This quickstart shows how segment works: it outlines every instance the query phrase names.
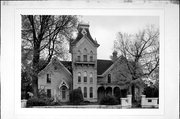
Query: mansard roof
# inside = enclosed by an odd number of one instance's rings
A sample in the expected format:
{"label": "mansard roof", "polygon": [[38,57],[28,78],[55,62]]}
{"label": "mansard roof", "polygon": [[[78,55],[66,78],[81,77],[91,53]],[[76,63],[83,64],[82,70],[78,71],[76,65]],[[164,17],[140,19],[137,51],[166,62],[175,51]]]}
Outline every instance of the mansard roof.
{"label": "mansard roof", "polygon": [[[74,45],[79,41],[85,36],[97,47],[100,45],[96,42],[98,41],[93,40],[93,38],[92,38],[90,33],[89,30],[89,25],[87,24],[79,24],[78,27],[78,33],[76,39],[75,39],[69,44]],[[83,31],[84,29],[86,33],[84,34],[83,35]]]}

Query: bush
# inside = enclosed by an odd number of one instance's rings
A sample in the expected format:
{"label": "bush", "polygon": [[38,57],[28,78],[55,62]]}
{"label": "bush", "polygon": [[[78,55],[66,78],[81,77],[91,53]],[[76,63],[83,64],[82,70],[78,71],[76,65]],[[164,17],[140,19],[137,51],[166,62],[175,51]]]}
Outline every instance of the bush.
{"label": "bush", "polygon": [[46,106],[47,104],[45,100],[39,98],[33,97],[34,98],[30,98],[27,102],[27,107],[36,106]]}
{"label": "bush", "polygon": [[83,104],[83,100],[84,101],[82,92],[80,88],[76,89],[75,89],[70,92],[70,99],[69,97],[70,101],[70,104],[77,105],[81,104],[82,102]]}
{"label": "bush", "polygon": [[153,87],[149,87],[151,86],[148,87],[147,86],[144,90],[143,94],[147,96],[145,97],[159,97],[159,90],[157,88]]}
{"label": "bush", "polygon": [[117,99],[113,96],[107,95],[108,96],[104,96],[100,101],[100,105],[118,105],[119,104]]}
{"label": "bush", "polygon": [[27,107],[36,106],[50,106],[55,105],[53,101],[54,101],[54,98],[51,98],[47,97],[45,90],[39,90],[38,97],[33,97],[29,99],[28,99],[27,103]]}

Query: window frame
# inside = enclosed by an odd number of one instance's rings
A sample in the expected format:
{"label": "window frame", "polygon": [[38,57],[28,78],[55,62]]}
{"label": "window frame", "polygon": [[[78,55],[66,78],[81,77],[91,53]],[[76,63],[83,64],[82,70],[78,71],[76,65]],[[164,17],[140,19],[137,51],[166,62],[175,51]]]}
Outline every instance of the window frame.
{"label": "window frame", "polygon": [[111,74],[108,74],[107,78],[107,80],[108,78],[107,83],[111,83]]}
{"label": "window frame", "polygon": [[84,75],[84,83],[87,83],[87,72],[85,70]]}
{"label": "window frame", "polygon": [[86,62],[88,61],[87,58],[88,60],[87,55],[88,54],[84,54],[83,57],[83,61]]}
{"label": "window frame", "polygon": [[82,73],[78,72],[78,83],[81,83],[81,74]]}
{"label": "window frame", "polygon": [[84,98],[87,98],[87,87],[84,87],[84,92],[83,95],[84,93]]}
{"label": "window frame", "polygon": [[89,97],[92,98],[93,98],[93,87],[90,87],[89,90]]}
{"label": "window frame", "polygon": [[[47,89],[46,93],[47,91],[47,97],[51,98],[51,89]],[[50,91],[50,92],[49,93],[49,91]]]}
{"label": "window frame", "polygon": [[46,83],[51,84],[51,74],[48,73],[46,76]]}
{"label": "window frame", "polygon": [[93,73],[91,71],[90,76],[90,83],[93,83]]}

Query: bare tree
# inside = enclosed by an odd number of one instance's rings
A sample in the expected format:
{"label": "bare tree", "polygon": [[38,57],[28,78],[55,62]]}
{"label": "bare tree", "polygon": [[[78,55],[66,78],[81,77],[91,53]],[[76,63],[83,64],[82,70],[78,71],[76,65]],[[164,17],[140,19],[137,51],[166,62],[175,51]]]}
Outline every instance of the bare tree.
{"label": "bare tree", "polygon": [[133,103],[135,100],[135,85],[143,80],[142,79],[142,78],[149,77],[159,66],[159,29],[158,29],[153,26],[150,26],[145,29],[134,35],[130,35],[126,33],[122,34],[123,33],[118,33],[118,39],[115,41],[114,46],[115,50],[116,50],[124,57],[125,57],[126,64],[128,71],[129,75],[131,75],[131,79],[130,84],[131,82],[131,90]]}
{"label": "bare tree", "polygon": [[[63,15],[59,16],[55,15],[22,15],[22,64],[22,68],[27,69],[30,74],[32,78],[32,83],[34,96],[37,96],[38,92],[38,74],[42,69],[46,67],[49,62],[50,62],[53,55],[58,55],[62,57],[63,57],[64,53],[65,53],[63,45],[64,41],[69,41],[73,36],[73,31],[76,30],[77,23],[78,21],[77,16]],[[39,61],[42,59],[46,60],[43,64]]]}

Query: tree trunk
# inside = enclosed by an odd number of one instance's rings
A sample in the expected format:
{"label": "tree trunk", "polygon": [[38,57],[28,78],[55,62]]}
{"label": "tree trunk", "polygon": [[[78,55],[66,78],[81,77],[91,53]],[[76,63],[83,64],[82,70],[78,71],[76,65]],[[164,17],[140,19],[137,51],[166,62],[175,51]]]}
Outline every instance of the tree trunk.
{"label": "tree trunk", "polygon": [[33,91],[33,95],[34,97],[38,97],[38,75],[34,75],[33,78],[32,83]]}
{"label": "tree trunk", "polygon": [[131,87],[132,99],[132,103],[136,102],[135,101],[135,87],[133,83]]}
{"label": "tree trunk", "polygon": [[40,49],[40,41],[39,43],[37,39],[35,40],[38,42],[34,43],[33,56],[33,72],[32,81],[33,93],[36,98],[38,95],[38,79],[39,67],[39,63]]}

